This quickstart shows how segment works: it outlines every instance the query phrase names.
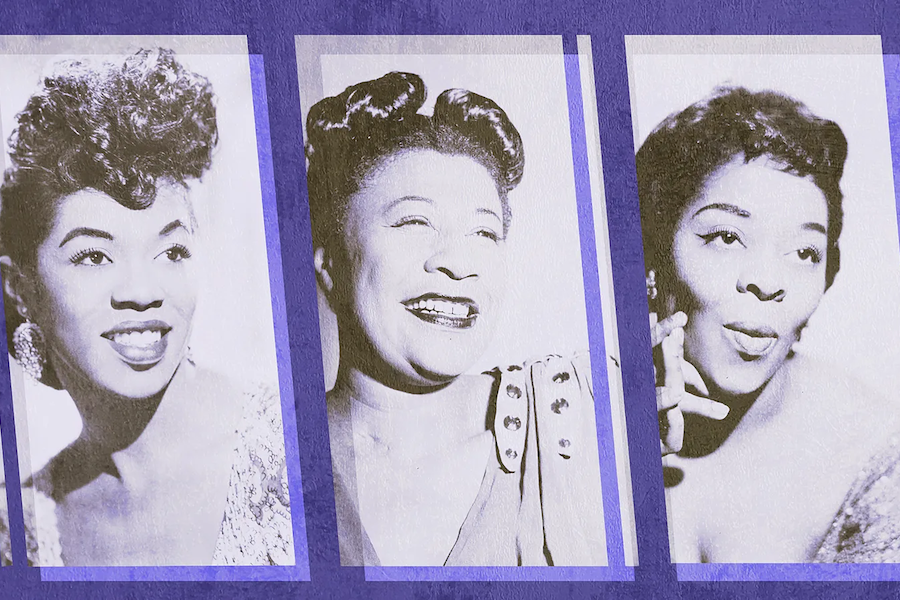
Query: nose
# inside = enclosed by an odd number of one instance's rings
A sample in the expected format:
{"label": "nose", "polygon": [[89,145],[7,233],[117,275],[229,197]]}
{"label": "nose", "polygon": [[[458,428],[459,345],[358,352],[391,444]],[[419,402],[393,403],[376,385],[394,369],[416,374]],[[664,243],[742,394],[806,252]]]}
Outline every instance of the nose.
{"label": "nose", "polygon": [[426,261],[424,266],[426,271],[430,273],[442,273],[451,279],[458,280],[478,277],[478,271],[473,250],[468,247],[464,240],[447,237],[441,239],[431,255]]}
{"label": "nose", "polygon": [[118,310],[133,310],[141,312],[154,308],[160,308],[163,303],[163,293],[162,288],[152,272],[152,268],[140,268],[129,264],[123,271],[122,276],[113,290],[111,297],[112,308]]}
{"label": "nose", "polygon": [[736,287],[739,293],[751,293],[761,301],[772,301],[781,302],[785,297],[786,291],[783,285],[783,274],[776,260],[758,260],[747,262],[739,276]]}

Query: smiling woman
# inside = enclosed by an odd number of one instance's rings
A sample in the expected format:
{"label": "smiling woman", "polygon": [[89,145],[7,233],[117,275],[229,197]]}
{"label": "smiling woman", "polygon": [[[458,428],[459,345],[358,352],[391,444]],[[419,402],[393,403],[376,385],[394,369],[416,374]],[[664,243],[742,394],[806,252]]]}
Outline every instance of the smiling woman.
{"label": "smiling woman", "polygon": [[293,565],[294,557],[279,396],[265,386],[246,386],[194,362],[189,347],[199,290],[194,255],[202,250],[193,200],[200,179],[210,166],[218,139],[215,96],[208,80],[184,68],[169,50],[142,50],[115,63],[63,62],[19,112],[10,143],[10,161],[1,190],[0,237],[10,352],[33,380],[67,392],[83,421],[80,436],[24,482],[23,498],[29,563],[41,566]]}
{"label": "smiling woman", "polygon": [[466,374],[495,336],[506,285],[507,237],[512,215],[509,196],[524,176],[523,140],[505,112],[494,101],[464,89],[447,89],[438,96],[431,115],[420,112],[427,96],[422,78],[412,73],[391,72],[376,80],[359,83],[312,106],[307,119],[308,176],[317,280],[337,319],[340,358],[336,382],[327,397],[341,556],[343,565],[448,566],[603,565],[606,551],[600,489],[590,363],[586,354],[566,358],[555,356],[474,374]]}

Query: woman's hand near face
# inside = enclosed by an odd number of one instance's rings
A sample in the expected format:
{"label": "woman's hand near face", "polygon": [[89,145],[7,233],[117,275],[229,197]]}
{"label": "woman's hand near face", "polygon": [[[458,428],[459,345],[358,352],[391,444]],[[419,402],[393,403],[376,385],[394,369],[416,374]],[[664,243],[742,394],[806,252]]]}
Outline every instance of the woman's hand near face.
{"label": "woman's hand near face", "polygon": [[[684,436],[684,412],[693,413],[717,420],[723,420],[730,410],[726,405],[707,398],[708,391],[698,371],[684,359],[684,327],[687,323],[687,316],[682,312],[678,312],[658,323],[656,313],[651,313],[650,318],[652,347],[654,347],[657,407],[659,417],[662,455],[677,453],[682,449]],[[687,391],[689,387],[704,395],[697,395]],[[662,369],[658,368],[661,361]]]}

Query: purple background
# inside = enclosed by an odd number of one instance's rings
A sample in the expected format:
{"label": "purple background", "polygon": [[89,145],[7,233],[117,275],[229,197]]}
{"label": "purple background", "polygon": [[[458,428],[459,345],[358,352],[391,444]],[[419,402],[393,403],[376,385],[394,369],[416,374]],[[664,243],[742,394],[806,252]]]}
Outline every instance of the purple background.
{"label": "purple background", "polygon": [[[251,53],[264,55],[284,269],[284,279],[312,582],[214,582],[40,583],[38,569],[0,568],[0,598],[343,598],[409,598],[490,597],[526,600],[541,598],[894,598],[900,595],[900,584],[856,582],[679,583],[669,562],[649,342],[624,45],[625,34],[881,34],[885,53],[900,53],[900,3],[895,0],[783,0],[779,2],[691,0],[542,1],[526,2],[472,0],[403,2],[396,0],[293,1],[289,0],[181,0],[177,2],[106,0],[82,0],[78,6],[58,0],[4,1],[0,6],[0,34],[247,34]],[[592,39],[622,362],[641,566],[635,570],[635,582],[462,582],[448,583],[364,582],[362,569],[339,568],[323,388],[313,272],[308,259],[311,243],[305,184],[293,36],[297,34],[363,34],[590,34]],[[0,411],[7,480],[17,481],[9,386],[0,384]],[[15,486],[7,494],[13,511],[20,500]],[[6,362],[0,359],[0,380],[8,379]],[[13,537],[22,537],[21,526],[13,519]],[[23,563],[22,548],[18,546],[16,559]]]}

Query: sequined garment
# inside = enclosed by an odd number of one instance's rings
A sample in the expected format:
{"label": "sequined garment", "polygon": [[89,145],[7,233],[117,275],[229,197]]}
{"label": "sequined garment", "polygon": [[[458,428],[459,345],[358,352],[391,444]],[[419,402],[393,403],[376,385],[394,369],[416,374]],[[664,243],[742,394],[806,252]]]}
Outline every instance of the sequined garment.
{"label": "sequined garment", "polygon": [[[586,353],[573,357],[549,356],[543,359],[493,370],[497,385],[491,408],[495,448],[486,467],[481,486],[443,566],[600,566],[606,564],[606,546],[590,358]],[[336,475],[335,483],[341,563],[346,566],[380,566],[381,562],[360,521],[356,498],[347,482]]]}
{"label": "sequined garment", "polygon": [[[295,561],[281,412],[278,395],[263,386],[245,394],[242,424],[235,450],[225,510],[211,565],[220,566],[245,565],[293,565]],[[46,493],[25,489],[23,493],[23,506],[26,528],[26,545],[29,565],[37,566],[65,566],[56,519],[56,504]],[[4,565],[12,562],[7,532],[5,546],[0,540],[0,551]],[[0,527],[7,529],[8,517],[4,510]]]}
{"label": "sequined garment", "polygon": [[894,437],[886,450],[875,456],[857,478],[815,556],[813,561],[823,563],[900,563],[900,438]]}

